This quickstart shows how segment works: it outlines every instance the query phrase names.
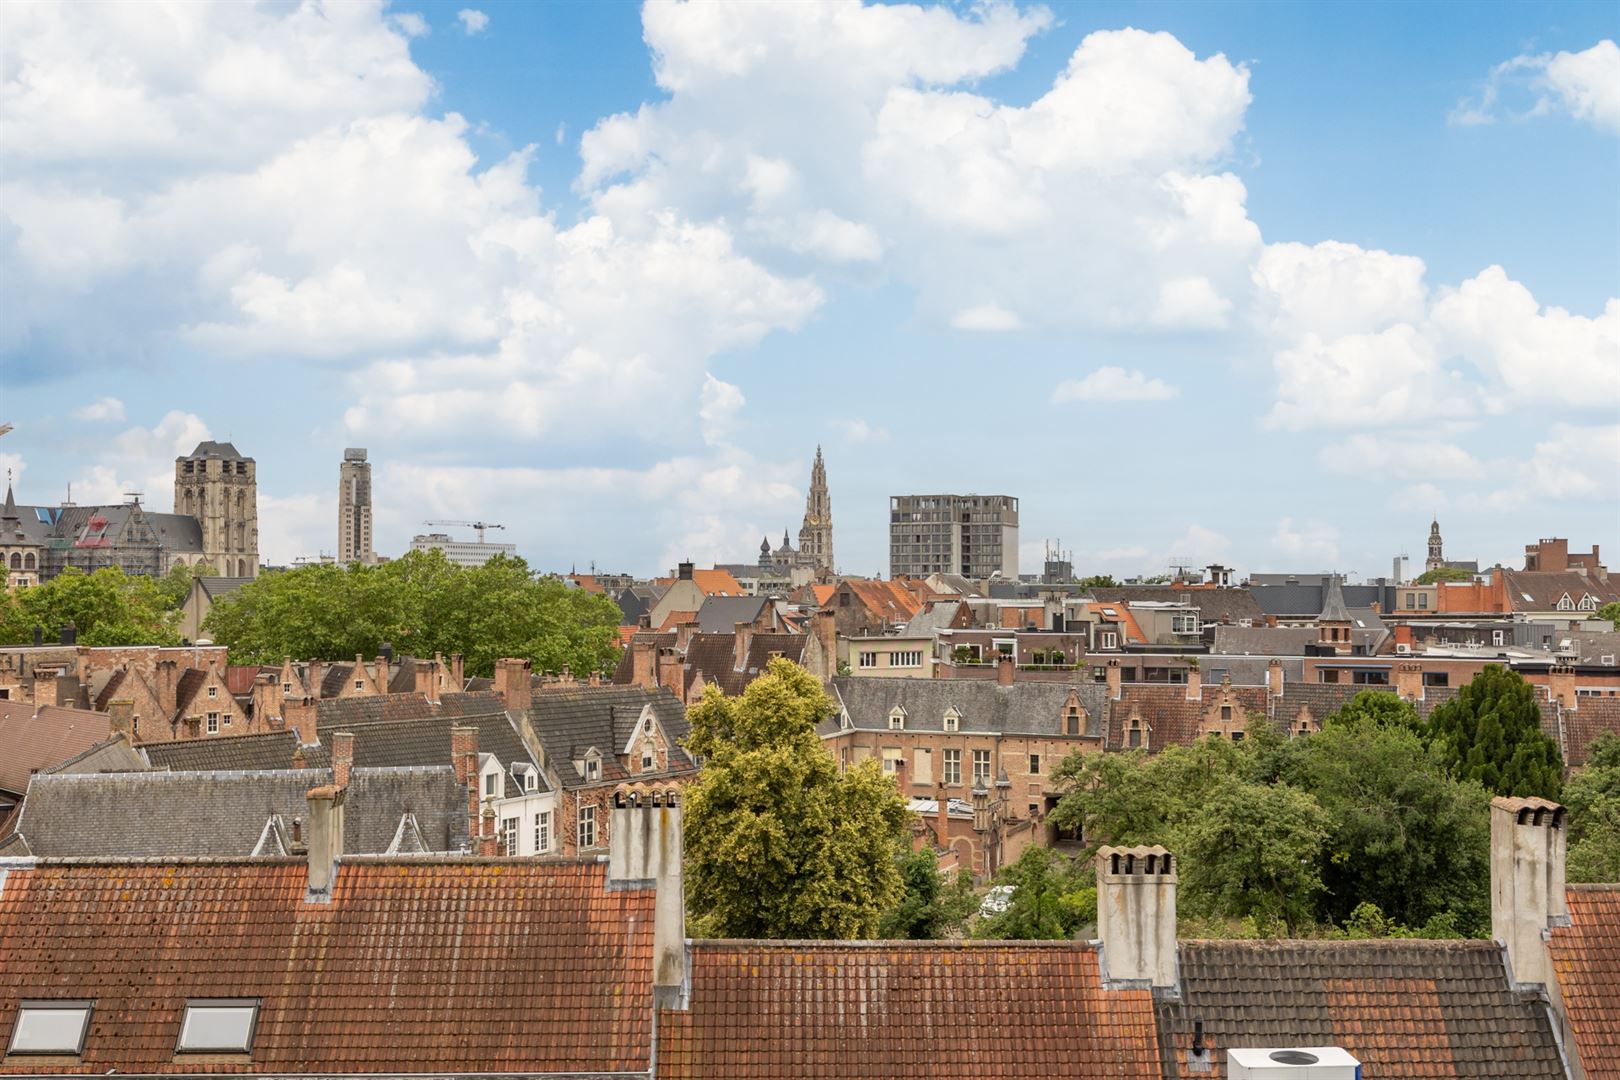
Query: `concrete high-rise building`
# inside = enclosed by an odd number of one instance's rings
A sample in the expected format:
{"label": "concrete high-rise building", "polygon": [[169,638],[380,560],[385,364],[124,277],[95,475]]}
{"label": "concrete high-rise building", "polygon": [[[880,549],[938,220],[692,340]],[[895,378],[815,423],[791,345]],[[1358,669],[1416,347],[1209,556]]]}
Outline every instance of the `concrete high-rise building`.
{"label": "concrete high-rise building", "polygon": [[256,476],[254,459],[242,455],[230,442],[204,441],[189,456],[176,458],[174,504],[174,513],[195,517],[202,530],[202,560],[222,576],[257,577],[258,571]]}
{"label": "concrete high-rise building", "polygon": [[409,550],[422,552],[441,551],[448,561],[457,565],[471,568],[481,566],[496,556],[515,558],[517,554],[516,545],[478,541],[459,541],[444,533],[432,533],[413,536]]}
{"label": "concrete high-rise building", "polygon": [[340,470],[339,519],[338,526],[338,562],[343,566],[357,561],[369,565],[377,562],[373,541],[371,466],[365,448],[346,448]]}
{"label": "concrete high-rise building", "polygon": [[978,581],[996,574],[1013,579],[1018,577],[1018,499],[1007,496],[951,495],[891,496],[890,576],[924,577],[934,572],[958,574]]}

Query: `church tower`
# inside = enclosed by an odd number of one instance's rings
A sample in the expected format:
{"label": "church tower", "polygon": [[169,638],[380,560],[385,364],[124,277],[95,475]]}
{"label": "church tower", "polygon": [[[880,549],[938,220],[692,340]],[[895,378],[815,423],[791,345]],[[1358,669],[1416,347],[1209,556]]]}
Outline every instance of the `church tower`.
{"label": "church tower", "polygon": [[218,576],[257,577],[259,567],[255,460],[244,456],[229,442],[204,441],[188,456],[176,458],[174,512],[196,518],[201,528],[203,561],[212,566]]}
{"label": "church tower", "polygon": [[803,523],[799,536],[799,550],[807,562],[819,569],[834,570],[834,564],[831,510],[825,470],[821,449],[818,445],[812,471]]}
{"label": "church tower", "polygon": [[1431,528],[1428,540],[1428,551],[1425,569],[1429,571],[1443,568],[1445,564],[1441,532],[1436,518],[1431,524]]}

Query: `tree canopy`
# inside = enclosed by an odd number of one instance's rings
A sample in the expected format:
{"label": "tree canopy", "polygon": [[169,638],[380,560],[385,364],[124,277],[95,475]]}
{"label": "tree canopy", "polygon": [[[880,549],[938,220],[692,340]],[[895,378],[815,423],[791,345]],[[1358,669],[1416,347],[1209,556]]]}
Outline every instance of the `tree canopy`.
{"label": "tree canopy", "polygon": [[1605,605],[1597,611],[1596,618],[1609,621],[1616,630],[1620,630],[1620,600]]}
{"label": "tree canopy", "polygon": [[909,810],[893,782],[871,758],[842,771],[817,736],[816,725],[833,712],[833,703],[813,675],[779,657],[739,697],[727,698],[711,685],[690,712],[689,749],[708,760],[686,793],[686,872],[693,931],[703,936],[781,938],[871,938],[883,916],[897,906],[905,890],[898,861],[907,843]]}
{"label": "tree canopy", "polygon": [[1605,731],[1589,747],[1586,765],[1572,776],[1565,788],[1564,800],[1569,812],[1569,830],[1567,856],[1567,879],[1577,882],[1620,882],[1620,734]]}
{"label": "tree canopy", "polygon": [[540,671],[569,669],[578,674],[612,667],[617,658],[616,635],[622,613],[609,597],[570,588],[556,578],[536,577],[521,559],[498,557],[477,568],[451,564],[440,551],[407,553],[403,558],[376,566],[310,565],[262,576],[214,604],[204,628],[217,644],[227,645],[234,663],[275,663],[284,658],[374,656],[386,641],[399,651],[420,656],[463,653],[468,674],[491,675],[498,657],[529,658]]}
{"label": "tree canopy", "polygon": [[974,928],[974,935],[981,938],[1038,940],[1071,938],[1083,928],[1094,925],[1097,920],[1096,876],[1092,861],[1038,846],[1030,846],[1018,859],[1004,867],[996,879],[997,883],[1014,887],[1006,911],[980,918]]}
{"label": "tree canopy", "polygon": [[1454,778],[1476,780],[1492,793],[1507,796],[1538,796],[1550,799],[1560,798],[1562,761],[1556,742],[1542,731],[1533,689],[1519,674],[1498,665],[1487,665],[1482,672],[1460,688],[1456,696],[1430,712],[1428,734]]}
{"label": "tree canopy", "polygon": [[1415,580],[1418,585],[1428,585],[1440,583],[1463,582],[1472,580],[1474,575],[1468,571],[1459,568],[1442,566],[1426,571]]}
{"label": "tree canopy", "polygon": [[41,585],[11,593],[0,591],[0,645],[31,644],[35,627],[40,628],[47,643],[58,640],[61,629],[70,623],[74,626],[78,643],[89,646],[178,645],[181,639],[177,629],[180,604],[190,583],[190,573],[182,567],[165,579],[126,575],[120,568],[102,568],[88,574],[72,566]]}
{"label": "tree canopy", "polygon": [[882,915],[876,935],[884,939],[941,939],[958,935],[979,903],[973,889],[972,873],[961,869],[950,880],[939,870],[937,853],[929,846],[899,857],[899,868],[903,889],[899,903]]}

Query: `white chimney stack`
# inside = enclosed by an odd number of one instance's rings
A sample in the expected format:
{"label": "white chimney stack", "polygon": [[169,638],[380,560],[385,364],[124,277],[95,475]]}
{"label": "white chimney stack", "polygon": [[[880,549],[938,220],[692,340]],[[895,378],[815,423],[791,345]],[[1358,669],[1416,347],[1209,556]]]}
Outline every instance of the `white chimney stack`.
{"label": "white chimney stack", "polygon": [[1513,981],[1517,984],[1550,984],[1553,980],[1544,934],[1550,927],[1570,925],[1565,893],[1566,809],[1558,804],[1541,798],[1498,797],[1491,802],[1492,937],[1505,944]]}
{"label": "white chimney stack", "polygon": [[306,797],[308,809],[307,834],[308,881],[306,903],[330,903],[337,870],[337,864],[343,853],[344,813],[344,790],[332,784],[308,790]]}
{"label": "white chimney stack", "polygon": [[1165,988],[1177,987],[1176,887],[1177,881],[1174,857],[1163,846],[1103,847],[1097,855],[1099,932],[1102,946],[1102,971],[1105,984]]}
{"label": "white chimney stack", "polygon": [[689,997],[684,902],[682,812],[676,791],[646,793],[617,791],[609,837],[608,888],[654,888],[654,997],[657,1008],[686,1009]]}

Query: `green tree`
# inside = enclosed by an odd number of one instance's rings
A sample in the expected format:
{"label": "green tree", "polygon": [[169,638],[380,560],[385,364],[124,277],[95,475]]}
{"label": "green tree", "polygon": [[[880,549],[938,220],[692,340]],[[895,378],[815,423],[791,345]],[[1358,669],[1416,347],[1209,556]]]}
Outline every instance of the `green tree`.
{"label": "green tree", "polygon": [[1217,787],[1200,814],[1179,831],[1172,848],[1180,854],[1181,903],[1190,915],[1252,918],[1262,929],[1281,921],[1291,936],[1315,919],[1315,898],[1322,886],[1319,863],[1331,822],[1328,813],[1309,795],[1285,784],[1262,785],[1227,777]]}
{"label": "green tree", "polygon": [[507,656],[531,659],[538,670],[570,670],[578,674],[612,667],[617,658],[618,606],[605,596],[569,588],[554,577],[537,578],[521,559],[501,557],[475,568],[459,567],[436,552],[414,552],[381,566],[310,565],[260,578],[215,603],[204,628],[215,642],[229,646],[234,663],[275,663],[285,656],[328,659],[375,655],[385,641],[400,651],[420,656],[463,653],[468,674],[491,675],[496,659]]}
{"label": "green tree", "polygon": [[127,575],[119,568],[102,568],[88,574],[71,567],[42,585],[12,594],[0,611],[0,640],[7,644],[31,643],[34,627],[42,628],[47,640],[55,640],[63,627],[72,622],[80,644],[94,646],[145,645],[178,645],[181,639],[177,631],[178,613],[168,602],[160,583],[151,578]]}
{"label": "green tree", "polygon": [[[1419,927],[1444,914],[1469,933],[1483,932],[1489,924],[1489,794],[1477,782],[1456,780],[1449,776],[1441,759],[1401,713],[1374,709],[1359,714],[1347,707],[1318,733],[1290,742],[1282,779],[1314,798],[1328,815],[1329,825],[1318,866],[1324,889],[1317,910],[1319,918],[1344,924],[1361,905],[1370,904],[1395,922]],[[1351,704],[1363,698],[1398,699],[1388,694],[1361,694]]]}
{"label": "green tree", "polygon": [[1102,844],[1166,844],[1195,815],[1224,777],[1252,769],[1251,751],[1220,737],[1209,737],[1189,747],[1172,746],[1153,756],[1141,751],[1070,754],[1054,772],[1054,780],[1067,789],[1048,820],[1058,828],[1079,830],[1092,854]]}
{"label": "green tree", "polygon": [[962,928],[977,906],[978,900],[973,890],[971,873],[961,868],[950,881],[939,869],[937,854],[930,846],[903,855],[898,862],[904,891],[898,904],[882,916],[876,936],[886,939],[940,939],[959,935]]}
{"label": "green tree", "polygon": [[813,675],[780,657],[737,698],[726,698],[711,686],[690,713],[689,749],[707,758],[704,769],[686,793],[686,867],[690,920],[697,936],[781,938],[869,938],[876,933],[883,914],[897,905],[904,889],[897,858],[906,843],[909,812],[893,781],[870,758],[842,772],[815,731],[835,707]]}
{"label": "green tree", "polygon": [[1416,579],[1416,584],[1427,585],[1442,583],[1471,581],[1474,575],[1466,570],[1452,567],[1439,567],[1434,569],[1426,571]]}
{"label": "green tree", "polygon": [[1614,626],[1616,630],[1620,630],[1620,600],[1605,605],[1597,611],[1596,618],[1609,621]]}
{"label": "green tree", "polygon": [[1620,733],[1604,732],[1590,744],[1585,765],[1571,777],[1565,787],[1564,800],[1568,813],[1567,879],[1577,882],[1620,882]]}
{"label": "green tree", "polygon": [[974,928],[974,936],[980,938],[1033,940],[1070,939],[1084,927],[1094,925],[1097,919],[1096,871],[1089,859],[1074,857],[1042,846],[1031,846],[1015,861],[1002,868],[996,879],[996,884],[1013,886],[1007,909],[980,919]]}
{"label": "green tree", "polygon": [[1081,578],[1077,583],[1080,587],[1091,588],[1111,588],[1116,587],[1117,583],[1111,575],[1099,574]]}
{"label": "green tree", "polygon": [[1339,710],[1328,717],[1324,726],[1370,724],[1382,727],[1404,727],[1416,732],[1423,732],[1424,724],[1415,706],[1395,694],[1382,691],[1362,691],[1344,703]]}
{"label": "green tree", "polygon": [[1556,743],[1541,730],[1539,709],[1531,686],[1518,674],[1498,665],[1488,665],[1454,697],[1431,712],[1427,731],[1454,778],[1477,781],[1494,794],[1558,799],[1561,785],[1562,761]]}

